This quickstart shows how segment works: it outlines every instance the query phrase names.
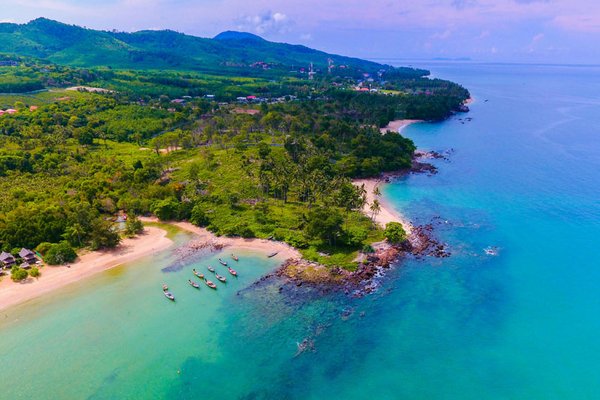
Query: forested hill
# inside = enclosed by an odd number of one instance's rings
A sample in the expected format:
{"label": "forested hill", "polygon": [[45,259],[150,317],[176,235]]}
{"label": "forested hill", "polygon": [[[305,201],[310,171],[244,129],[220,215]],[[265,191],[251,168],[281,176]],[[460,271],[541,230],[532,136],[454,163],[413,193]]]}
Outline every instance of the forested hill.
{"label": "forested hill", "polygon": [[[26,24],[0,23],[0,53],[4,53],[35,57],[59,64],[84,67],[103,66],[132,69],[152,69],[165,68],[179,70],[199,70],[210,71],[225,67],[234,68],[239,67],[259,69],[274,68],[309,68],[309,64],[313,63],[316,69],[327,70],[329,58],[337,68],[343,68],[342,72],[373,72],[391,67],[359,59],[328,54],[304,46],[270,42],[252,34],[237,32],[225,32],[211,39],[192,36],[168,30],[158,31],[141,31],[133,33],[92,30],[43,18],[39,18]],[[428,71],[412,70],[416,77],[424,75]]]}

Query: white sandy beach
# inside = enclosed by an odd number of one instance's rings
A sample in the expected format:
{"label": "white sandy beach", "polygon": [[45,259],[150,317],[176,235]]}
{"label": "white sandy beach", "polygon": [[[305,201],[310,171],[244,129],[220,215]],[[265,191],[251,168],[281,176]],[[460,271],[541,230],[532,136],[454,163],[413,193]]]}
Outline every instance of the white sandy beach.
{"label": "white sandy beach", "polygon": [[[265,239],[247,239],[239,237],[218,237],[204,228],[199,227],[187,222],[173,222],[171,224],[189,232],[193,233],[197,236],[197,240],[225,247],[255,251],[267,254],[271,254],[277,252],[277,257],[283,259],[296,258],[300,258],[301,254],[294,248],[284,243]],[[144,222],[159,222],[157,218],[151,218],[145,217],[140,219]]]}
{"label": "white sandy beach", "polygon": [[388,131],[399,132],[399,133],[404,129],[409,126],[416,123],[425,122],[421,120],[417,120],[405,119],[403,120],[398,120],[390,121],[388,125],[385,127],[380,129],[380,133],[384,134]]}
{"label": "white sandy beach", "polygon": [[[405,218],[402,214],[397,211],[388,203],[384,200],[382,196],[377,197],[379,199],[381,211],[376,216],[374,221],[384,228],[386,224],[390,222],[400,222],[403,226],[408,235],[412,232],[413,227],[409,220]],[[372,178],[370,179],[361,179],[353,180],[353,184],[358,185],[356,186],[364,185],[366,191],[367,201],[362,211],[367,215],[371,217],[372,213],[369,207],[375,199],[374,191],[376,187],[379,187],[386,182],[380,178]]]}
{"label": "white sandy beach", "polygon": [[[40,269],[42,276],[36,279],[30,278],[23,282],[16,283],[11,280],[9,275],[4,275],[0,283],[0,310],[27,301],[98,273],[164,250],[173,244],[165,230],[158,227],[149,226],[145,228],[144,233],[134,238],[126,238],[115,250],[88,252],[83,254],[73,263],[68,266],[45,266]],[[173,225],[196,235],[196,240],[205,241],[215,245],[219,245],[233,249],[241,249],[260,252],[267,254],[277,253],[277,259],[301,258],[300,252],[285,243],[261,239],[253,239],[218,237],[206,230],[187,222],[174,222]],[[140,218],[145,222],[160,222],[155,218]]]}
{"label": "white sandy beach", "polygon": [[0,310],[4,309],[37,297],[98,273],[166,249],[174,243],[166,237],[167,231],[154,227],[146,227],[144,233],[134,238],[125,238],[118,247],[109,251],[103,251],[89,252],[82,255],[73,263],[68,266],[45,266],[39,269],[43,275],[39,278],[28,278],[25,282],[16,283],[11,280],[10,275],[5,275],[0,282]]}

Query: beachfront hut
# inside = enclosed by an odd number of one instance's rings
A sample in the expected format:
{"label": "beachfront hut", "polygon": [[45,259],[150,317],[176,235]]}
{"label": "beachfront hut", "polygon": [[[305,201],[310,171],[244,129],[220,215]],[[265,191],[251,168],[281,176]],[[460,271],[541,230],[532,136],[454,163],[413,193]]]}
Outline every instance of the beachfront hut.
{"label": "beachfront hut", "polygon": [[29,269],[33,266],[29,263],[27,262],[23,262],[25,263],[22,263],[20,267],[23,269]]}
{"label": "beachfront hut", "polygon": [[6,252],[2,252],[1,254],[0,252],[0,263],[5,267],[9,268],[13,266],[16,262],[15,258],[11,254]]}
{"label": "beachfront hut", "polygon": [[36,256],[34,252],[28,249],[22,248],[19,253],[19,255],[23,260],[24,261],[28,263],[33,264],[37,261]]}

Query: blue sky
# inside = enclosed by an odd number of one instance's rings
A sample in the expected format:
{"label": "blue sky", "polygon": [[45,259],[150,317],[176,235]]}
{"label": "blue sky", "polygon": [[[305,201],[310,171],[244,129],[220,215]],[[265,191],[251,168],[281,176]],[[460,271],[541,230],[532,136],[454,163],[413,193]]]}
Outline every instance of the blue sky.
{"label": "blue sky", "polygon": [[231,29],[253,32],[271,40],[302,44],[327,51],[366,58],[388,58],[419,59],[468,57],[480,61],[511,62],[600,63],[600,2],[591,0],[334,0],[71,0],[0,0],[0,21],[22,23],[41,16],[98,29],[115,29],[129,31],[145,29],[169,29],[209,38],[222,31]]}

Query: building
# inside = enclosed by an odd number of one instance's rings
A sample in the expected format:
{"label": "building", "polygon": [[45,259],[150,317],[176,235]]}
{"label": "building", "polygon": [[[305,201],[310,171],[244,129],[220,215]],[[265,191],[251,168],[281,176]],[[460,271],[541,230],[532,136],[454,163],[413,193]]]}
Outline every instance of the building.
{"label": "building", "polygon": [[38,261],[34,252],[28,249],[22,248],[19,253],[19,255],[23,260],[25,262],[30,264],[34,264]]}
{"label": "building", "polygon": [[11,268],[16,262],[15,258],[11,254],[6,252],[2,252],[1,254],[0,252],[0,262],[3,266],[7,268]]}

